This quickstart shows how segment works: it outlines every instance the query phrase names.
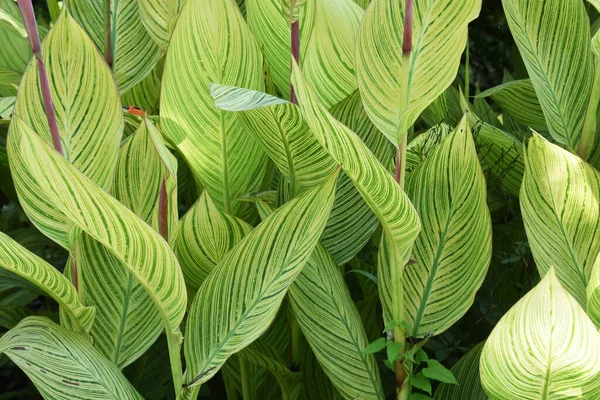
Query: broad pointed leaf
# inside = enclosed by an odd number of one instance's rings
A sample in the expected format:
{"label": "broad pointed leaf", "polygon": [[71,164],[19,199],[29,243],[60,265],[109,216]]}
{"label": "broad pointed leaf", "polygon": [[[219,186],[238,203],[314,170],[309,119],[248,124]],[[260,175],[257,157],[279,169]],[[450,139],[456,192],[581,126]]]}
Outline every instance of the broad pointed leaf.
{"label": "broad pointed leaf", "polygon": [[485,343],[480,362],[482,386],[492,400],[512,400],[565,399],[569,398],[592,399],[600,397],[600,365],[597,361],[600,357],[600,335],[577,301],[563,288],[552,268],[539,284],[518,302],[498,323]]}
{"label": "broad pointed leaf", "polygon": [[[403,54],[404,10],[405,2],[394,0],[374,0],[366,12],[358,35],[356,51],[356,68],[358,85],[365,108],[371,119],[389,140],[397,146],[409,127],[413,125],[423,110],[445,91],[455,78],[467,37],[467,24],[478,16],[481,6],[481,0],[431,0],[414,2],[414,15],[412,41],[412,50],[406,67],[408,76],[407,83],[401,82],[403,63],[407,62]],[[407,100],[405,105],[400,104],[403,96]]]}
{"label": "broad pointed leaf", "polygon": [[168,46],[171,34],[178,16],[186,0],[137,0],[141,20],[149,34],[161,49],[166,50]]}

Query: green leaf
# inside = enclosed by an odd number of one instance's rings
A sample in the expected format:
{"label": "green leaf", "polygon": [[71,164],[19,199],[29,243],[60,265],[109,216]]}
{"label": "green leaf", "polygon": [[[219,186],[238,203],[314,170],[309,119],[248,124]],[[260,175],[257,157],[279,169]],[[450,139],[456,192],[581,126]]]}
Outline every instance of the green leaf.
{"label": "green leaf", "polygon": [[390,364],[392,364],[397,360],[399,359],[401,355],[400,353],[402,349],[402,344],[396,342],[390,341],[389,340],[386,344],[386,353],[387,359]]}
{"label": "green leaf", "polygon": [[498,323],[485,343],[480,362],[481,380],[484,389],[491,399],[521,399],[526,400],[572,398],[592,399],[600,397],[600,365],[596,361],[600,356],[600,335],[577,301],[563,288],[552,268],[539,284],[513,306]]}
{"label": "green leaf", "polygon": [[503,0],[504,9],[511,32],[523,59],[543,111],[549,131],[555,140],[572,148],[576,146],[582,131],[584,117],[592,87],[593,73],[589,21],[583,2],[579,0],[548,0],[541,2],[532,2],[528,0]]}
{"label": "green leaf", "polygon": [[[481,6],[481,0],[456,0],[418,1],[414,2],[414,15],[412,41],[412,51],[408,59],[402,54],[405,1],[389,0],[373,0],[362,21],[356,44],[356,67],[358,87],[366,110],[372,121],[394,145],[398,146],[402,137],[418,118],[422,111],[450,86],[457,73],[462,53],[466,43],[468,23],[478,16]],[[403,68],[407,75],[407,82],[402,82],[401,76]],[[401,104],[401,98],[406,99],[405,104]]]}
{"label": "green leaf", "polygon": [[105,398],[122,399],[142,399],[116,366],[106,360],[98,351],[94,349],[88,339],[82,335],[60,327],[46,318],[36,317],[28,317],[7,333],[0,340],[0,352],[5,354],[27,374],[44,398],[48,399],[65,400],[79,399],[84,400]]}
{"label": "green leaf", "polygon": [[[120,92],[125,93],[149,74],[157,63],[162,55],[158,46],[151,37],[143,24],[141,19],[137,0],[121,0],[111,2],[111,18],[113,61],[113,72]],[[65,5],[68,10],[88,34],[102,54],[104,54],[105,44],[105,0],[68,0]]]}
{"label": "green leaf", "polygon": [[458,384],[454,376],[451,371],[446,368],[436,360],[431,359],[427,361],[427,368],[423,368],[422,372],[425,377],[441,382],[445,383],[454,384]]}
{"label": "green leaf", "polygon": [[185,279],[186,285],[194,292],[198,290],[208,275],[223,257],[245,236],[251,231],[252,227],[241,220],[218,210],[207,192],[203,191],[200,198],[183,217],[179,225],[179,230],[175,244],[175,248]]}
{"label": "green leaf", "polygon": [[[75,227],[89,235],[108,249],[146,290],[160,312],[168,332],[177,334],[186,309],[186,295],[184,281],[176,259],[172,251],[160,235],[125,206],[113,198],[74,167],[62,156],[43,141],[19,117],[12,120],[8,143],[8,150],[14,180],[22,185],[30,178],[41,191],[35,195],[45,198],[55,212]],[[48,208],[35,208],[37,213],[48,212]],[[19,191],[21,203],[25,200]],[[28,209],[39,205],[29,204]]]}
{"label": "green leaf", "polygon": [[420,363],[428,360],[429,359],[425,351],[421,349],[420,349],[416,352],[415,357],[415,359],[417,363]]}
{"label": "green leaf", "polygon": [[258,191],[263,180],[267,159],[257,143],[245,133],[237,114],[223,111],[215,107],[210,91],[210,83],[216,83],[244,87],[255,90],[264,89],[263,79],[262,56],[237,7],[233,1],[188,0],[182,11],[173,34],[166,59],[161,96],[161,127],[167,138],[185,158],[195,177],[207,190],[215,204],[222,210],[237,217],[242,214],[241,203],[233,199],[246,193]]}
{"label": "green leaf", "polygon": [[[62,308],[74,319],[75,326],[80,327],[85,331],[89,331],[93,324],[96,310],[92,307],[87,307],[81,302],[76,289],[58,270],[20,245],[5,234],[0,232],[0,268],[15,274],[33,284],[46,293],[59,303]],[[3,276],[2,281],[7,280]]]}
{"label": "green leaf", "polygon": [[[316,245],[324,227],[331,208],[337,173],[319,186],[281,207],[250,233],[222,259],[200,288],[191,306],[186,329],[185,353],[187,363],[186,382],[196,386],[210,379],[230,356],[246,347],[264,333],[274,318],[287,290],[299,273]],[[196,390],[192,387],[185,391]]]}
{"label": "green leaf", "polygon": [[502,108],[502,110],[511,116],[517,121],[538,131],[548,131],[544,114],[537,97],[534,87],[529,79],[522,79],[508,82],[484,91],[475,97],[480,98],[489,97]]}
{"label": "green leaf", "polygon": [[[118,155],[123,126],[121,103],[110,71],[90,40],[69,14],[64,11],[43,43],[43,53],[65,158],[95,183],[107,190],[112,185],[114,169]],[[69,248],[68,234],[72,226],[48,204],[48,199],[42,195],[42,190],[30,174],[25,181],[16,178],[15,185],[25,211],[36,226],[45,234],[65,248]],[[48,144],[52,143],[40,89],[38,66],[35,62],[30,64],[23,78],[16,101],[14,113],[22,119],[20,125],[27,124]],[[8,160],[12,163],[22,164],[22,159],[13,159]],[[23,157],[17,151],[12,157]]]}
{"label": "green leaf", "polygon": [[[318,101],[312,91],[304,82],[299,68],[294,63],[292,80],[297,93],[301,110],[313,134],[352,181],[366,202],[382,224],[384,233],[388,241],[388,254],[399,264],[406,264],[413,243],[420,229],[419,219],[409,199],[386,169],[356,134],[329,114]],[[380,283],[379,287],[384,308],[384,321],[403,318],[395,314],[392,309],[397,311],[403,309],[395,303],[393,293],[397,293],[399,277],[396,268],[379,273]]]}
{"label": "green leaf", "polygon": [[406,267],[404,275],[406,318],[411,327],[410,336],[423,338],[429,332],[441,333],[461,318],[473,303],[475,294],[482,283],[487,271],[491,257],[491,221],[486,202],[486,184],[466,117],[464,117],[455,130],[440,143],[423,163],[407,177],[406,189],[421,217],[422,230],[414,245],[413,254],[418,263]]}
{"label": "green leaf", "polygon": [[481,385],[479,364],[480,358],[484,343],[480,343],[474,347],[468,352],[452,367],[451,371],[458,381],[458,385],[443,383],[439,385],[434,397],[437,400],[462,400],[466,399],[473,400],[489,400]]}
{"label": "green leaf", "polygon": [[6,120],[10,120],[14,107],[16,99],[15,97],[4,97],[0,98],[0,119]]}
{"label": "green leaf", "polygon": [[587,301],[586,306],[587,314],[598,328],[600,325],[600,255],[594,263],[591,273],[588,285],[586,291],[586,297]]}
{"label": "green leaf", "polygon": [[0,70],[6,73],[11,72],[19,75],[24,72],[32,56],[32,51],[31,51],[27,36],[17,4],[13,1],[9,0],[2,0],[0,3]]}
{"label": "green leaf", "polygon": [[373,342],[368,344],[362,351],[363,353],[367,354],[371,354],[376,353],[386,348],[386,339],[384,338],[379,338]]}
{"label": "green leaf", "polygon": [[376,361],[370,351],[366,334],[361,322],[360,317],[339,270],[332,257],[321,245],[317,246],[301,272],[290,288],[289,293],[290,304],[299,326],[327,376],[345,399],[383,399],[384,397]]}
{"label": "green leaf", "polygon": [[159,103],[163,69],[164,69],[164,58],[161,58],[149,74],[142,80],[133,86],[132,88],[122,95],[123,107],[129,107],[134,106],[149,114],[158,114]]}
{"label": "green leaf", "polygon": [[600,174],[592,167],[576,156],[547,141],[537,134],[526,144],[525,161],[526,168],[520,195],[521,210],[528,239],[540,275],[544,276],[552,266],[556,268],[556,274],[565,288],[583,307],[586,303],[586,289],[595,259],[600,251],[600,205],[598,201],[600,194]]}
{"label": "green leaf", "polygon": [[433,400],[431,397],[420,393],[412,393],[409,398],[409,400]]}
{"label": "green leaf", "polygon": [[162,50],[166,50],[168,46],[171,34],[180,11],[187,0],[138,0],[140,18],[148,33]]}
{"label": "green leaf", "polygon": [[415,375],[410,377],[409,382],[411,386],[417,388],[426,392],[430,394],[431,396],[432,390],[431,383],[429,378],[426,377],[423,373],[424,372],[419,372],[419,373]]}

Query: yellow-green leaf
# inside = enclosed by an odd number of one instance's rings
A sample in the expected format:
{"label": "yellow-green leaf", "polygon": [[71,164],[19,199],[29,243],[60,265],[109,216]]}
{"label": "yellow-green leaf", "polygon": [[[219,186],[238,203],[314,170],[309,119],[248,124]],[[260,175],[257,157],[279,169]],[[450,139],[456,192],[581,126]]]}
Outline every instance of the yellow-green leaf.
{"label": "yellow-green leaf", "polygon": [[171,34],[180,11],[187,0],[138,0],[138,4],[141,20],[149,34],[161,49],[166,50],[168,46]]}
{"label": "yellow-green leaf", "polygon": [[417,263],[406,267],[404,277],[406,315],[405,319],[411,327],[410,336],[423,337],[432,332],[436,334],[444,331],[461,318],[473,303],[476,292],[483,282],[491,257],[491,220],[486,201],[486,185],[466,116],[461,122],[408,177],[406,189],[421,219],[422,229],[413,247],[413,256]]}
{"label": "yellow-green leaf", "polygon": [[274,318],[289,287],[300,272],[321,236],[333,202],[337,173],[320,185],[286,204],[270,216],[249,234],[222,259],[200,288],[191,306],[186,328],[186,340],[184,344],[187,367],[185,379],[187,383],[200,384],[211,378],[231,355],[243,349],[264,333]]}
{"label": "yellow-green leaf", "polygon": [[167,138],[185,158],[195,177],[206,189],[217,206],[232,215],[240,215],[241,203],[233,199],[243,194],[258,190],[263,180],[267,159],[257,143],[246,135],[237,115],[225,112],[215,107],[210,92],[210,86],[213,82],[259,90],[264,89],[262,58],[259,47],[253,38],[236,5],[233,1],[188,0],[179,18],[171,40],[164,71],[161,98],[161,127]]}
{"label": "yellow-green leaf", "polygon": [[498,323],[487,340],[481,356],[480,369],[483,388],[492,400],[592,399],[600,398],[600,365],[597,361],[600,357],[600,335],[577,301],[563,288],[552,268],[540,283],[519,301]]}
{"label": "yellow-green leaf", "polygon": [[[409,58],[403,56],[404,8],[406,2],[394,0],[373,0],[366,12],[359,31],[356,50],[356,68],[358,85],[365,108],[371,119],[389,140],[397,146],[409,127],[414,123],[424,109],[432,103],[455,79],[463,50],[466,44],[468,23],[478,16],[481,6],[481,0],[437,0],[415,1],[412,42],[412,50]],[[402,82],[402,75],[406,76],[406,82]]]}
{"label": "yellow-green leaf", "polygon": [[0,353],[6,354],[11,360],[25,372],[45,399],[62,400],[119,399],[127,400],[142,399],[118,368],[103,357],[83,335],[60,327],[48,319],[40,317],[28,317],[7,333],[0,340]]}
{"label": "yellow-green leaf", "polygon": [[542,1],[522,0],[503,0],[504,9],[511,32],[523,59],[546,119],[547,126],[555,140],[570,147],[575,148],[581,134],[584,117],[592,87],[593,73],[593,59],[590,44],[590,24],[583,0],[546,0]]}
{"label": "yellow-green leaf", "polygon": [[565,288],[583,307],[586,303],[586,289],[593,264],[600,250],[600,174],[592,167],[576,156],[547,141],[539,135],[535,135],[528,143],[525,152],[525,173],[520,194],[520,201],[523,220],[531,249],[539,272],[542,277],[554,266],[558,277]]}

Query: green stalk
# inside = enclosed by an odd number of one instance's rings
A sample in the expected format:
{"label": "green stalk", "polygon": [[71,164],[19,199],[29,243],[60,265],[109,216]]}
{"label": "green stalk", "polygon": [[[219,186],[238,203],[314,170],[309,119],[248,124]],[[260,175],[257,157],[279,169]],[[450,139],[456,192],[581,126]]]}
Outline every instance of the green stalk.
{"label": "green stalk", "polygon": [[596,62],[592,92],[586,113],[581,137],[577,147],[577,153],[581,158],[586,159],[591,153],[595,140],[596,126],[597,112],[600,101],[600,62]]}
{"label": "green stalk", "polygon": [[[414,5],[413,0],[406,0],[405,7],[405,14],[402,53],[401,89],[401,93],[399,101],[399,108],[401,115],[408,106],[408,93],[410,60],[412,48],[413,9]],[[393,301],[392,312],[395,319],[402,322],[404,315],[404,297],[403,279],[404,265],[400,266],[392,266],[398,269],[392,275],[396,281],[395,285],[398,290]],[[400,187],[404,188],[405,176],[407,139],[408,132],[400,132],[401,137],[396,156],[396,172],[395,177]],[[395,365],[396,373],[396,396],[397,400],[408,400],[410,393],[410,386],[406,381],[406,372],[402,360],[397,360]],[[394,328],[394,341],[400,344],[402,348],[401,354],[406,350],[406,339],[401,328],[398,326]]]}
{"label": "green stalk", "polygon": [[58,0],[47,0],[47,6],[50,14],[51,20],[54,24],[59,17],[61,11],[58,2]]}
{"label": "green stalk", "polygon": [[[174,387],[175,391],[175,395],[178,396],[183,388],[183,373],[181,359],[181,353],[179,336],[172,332],[167,329],[166,330],[170,363],[172,374]],[[194,388],[199,390],[199,386]]]}
{"label": "green stalk", "polygon": [[252,400],[251,382],[250,367],[249,362],[241,357],[239,357],[242,388],[242,396],[243,400]]}

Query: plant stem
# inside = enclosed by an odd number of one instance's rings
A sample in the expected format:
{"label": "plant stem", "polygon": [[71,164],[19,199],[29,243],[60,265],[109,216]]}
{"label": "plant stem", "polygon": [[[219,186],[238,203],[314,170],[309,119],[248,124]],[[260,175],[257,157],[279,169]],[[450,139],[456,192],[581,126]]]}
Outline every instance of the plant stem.
{"label": "plant stem", "polygon": [[158,226],[160,235],[168,242],[169,238],[168,231],[168,203],[166,185],[165,178],[163,177],[161,184],[159,195],[159,201],[158,210],[159,214],[158,219]]}
{"label": "plant stem", "polygon": [[166,333],[167,337],[169,355],[174,387],[175,391],[175,395],[178,396],[181,391],[183,387],[183,373],[181,359],[181,353],[179,335],[176,334],[166,329]]}
{"label": "plant stem", "polygon": [[[412,47],[413,11],[414,4],[413,0],[406,0],[402,52],[401,89],[399,103],[400,116],[408,106],[409,75]],[[404,187],[406,158],[407,137],[408,131],[400,131],[400,144],[399,142],[396,158],[396,180],[401,187]],[[396,371],[396,394],[397,400],[407,400],[410,395],[410,385],[406,384],[406,374],[401,360],[397,360],[395,365]],[[396,279],[398,287],[394,304],[399,309],[393,309],[393,317],[401,321],[404,315],[403,298],[404,294],[403,283],[403,277],[404,265],[400,266],[391,266],[398,268],[399,279]],[[400,327],[394,327],[394,341],[402,345],[402,352],[406,351],[406,340],[404,333]]]}
{"label": "plant stem", "polygon": [[51,94],[47,75],[42,55],[41,45],[34,12],[31,0],[18,0],[18,5],[20,9],[26,31],[28,35],[30,45],[37,62],[43,101],[50,132],[55,150],[64,155]]}
{"label": "plant stem", "polygon": [[[300,65],[300,47],[299,24],[299,20],[295,20],[291,25],[291,53],[296,62]],[[294,104],[298,104],[293,85],[290,82],[290,102]]]}
{"label": "plant stem", "polygon": [[51,19],[51,20],[54,24],[58,18],[59,18],[61,10],[58,4],[58,0],[47,0],[47,4]]}
{"label": "plant stem", "polygon": [[586,113],[581,137],[577,147],[577,153],[582,159],[587,159],[593,147],[595,141],[597,113],[600,100],[600,62],[596,62],[592,92]]}
{"label": "plant stem", "polygon": [[112,39],[111,16],[111,0],[105,0],[105,39],[104,54],[106,62],[112,70],[113,58]]}
{"label": "plant stem", "polygon": [[248,361],[242,358],[243,357],[239,357],[242,388],[242,396],[243,400],[252,400],[251,385],[250,366]]}

